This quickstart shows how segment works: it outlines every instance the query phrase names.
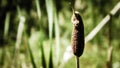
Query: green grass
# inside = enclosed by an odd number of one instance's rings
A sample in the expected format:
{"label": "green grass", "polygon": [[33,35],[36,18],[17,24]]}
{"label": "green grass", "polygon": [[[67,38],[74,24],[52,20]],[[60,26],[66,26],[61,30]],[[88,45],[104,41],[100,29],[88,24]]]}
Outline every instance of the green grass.
{"label": "green grass", "polygon": [[46,0],[45,0],[46,4],[46,6],[48,17],[48,22],[49,34],[49,38],[50,44],[49,42],[50,45],[50,49],[49,58],[49,62],[48,65],[49,63],[48,67],[53,68],[54,64],[53,66],[53,47],[52,43],[53,33],[53,1],[51,0],[52,1],[48,0],[50,1]]}

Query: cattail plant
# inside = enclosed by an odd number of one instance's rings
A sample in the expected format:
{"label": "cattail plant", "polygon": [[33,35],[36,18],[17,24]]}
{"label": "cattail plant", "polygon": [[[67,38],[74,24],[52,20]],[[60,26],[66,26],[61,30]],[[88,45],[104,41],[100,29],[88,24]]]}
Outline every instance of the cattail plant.
{"label": "cattail plant", "polygon": [[73,14],[71,20],[73,24],[73,28],[71,41],[72,43],[71,42],[72,46],[73,53],[76,57],[76,68],[79,68],[79,57],[83,54],[84,46],[84,27],[82,19],[79,13],[78,12],[73,10]]}

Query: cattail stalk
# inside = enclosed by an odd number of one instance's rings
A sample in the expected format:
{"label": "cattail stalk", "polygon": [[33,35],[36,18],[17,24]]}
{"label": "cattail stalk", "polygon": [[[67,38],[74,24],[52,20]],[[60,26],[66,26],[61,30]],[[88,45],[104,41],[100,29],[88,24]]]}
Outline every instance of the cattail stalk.
{"label": "cattail stalk", "polygon": [[76,56],[76,68],[80,68],[79,65],[79,57]]}
{"label": "cattail stalk", "polygon": [[83,54],[84,46],[84,27],[81,16],[79,14],[76,10],[76,13],[74,10],[73,13],[71,20],[73,24],[73,28],[71,41],[72,43],[71,42],[72,46],[73,53],[76,57],[76,68],[79,68],[79,57]]}

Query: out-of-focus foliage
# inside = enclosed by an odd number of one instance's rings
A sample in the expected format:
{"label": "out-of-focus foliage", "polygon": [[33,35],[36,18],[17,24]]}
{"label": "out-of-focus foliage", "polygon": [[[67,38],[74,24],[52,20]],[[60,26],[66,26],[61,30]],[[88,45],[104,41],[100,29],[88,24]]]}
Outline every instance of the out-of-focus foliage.
{"label": "out-of-focus foliage", "polygon": [[[67,47],[71,45],[71,39],[72,27],[73,27],[71,22],[72,10],[73,6],[75,10],[79,11],[83,19],[84,24],[85,28],[85,36],[86,36],[91,32],[93,28],[97,26],[100,21],[108,14],[109,14],[111,10],[119,1],[120,0],[49,0],[48,2],[44,0],[0,0],[0,68],[9,68],[13,67],[32,68],[32,67],[41,68],[49,67],[51,64],[48,63],[53,60],[53,67],[56,68],[60,67],[67,68],[75,68],[75,57],[73,57],[65,63],[63,63],[63,57]],[[113,47],[112,60],[112,64],[113,68],[119,68],[120,66],[120,14],[120,10],[119,10],[116,15],[112,17],[112,18],[100,31],[94,38],[94,39],[86,44],[83,56],[80,59],[80,64],[81,68],[106,68],[107,56],[107,51],[109,46],[109,42],[108,42],[110,39],[111,46]],[[16,60],[17,61],[16,63],[18,66],[15,65],[15,51],[17,38],[17,34],[19,33],[18,29],[21,17],[24,17],[25,19],[20,46],[18,50],[19,52],[19,59]],[[108,24],[111,23],[111,33],[108,32]],[[52,57],[50,57],[50,47],[52,52]],[[110,34],[111,38],[109,39],[108,40],[109,33]]]}

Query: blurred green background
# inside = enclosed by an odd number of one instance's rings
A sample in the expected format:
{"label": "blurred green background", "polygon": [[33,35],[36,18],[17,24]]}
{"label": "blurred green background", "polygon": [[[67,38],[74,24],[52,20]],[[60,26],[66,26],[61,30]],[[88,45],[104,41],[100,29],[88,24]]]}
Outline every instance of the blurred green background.
{"label": "blurred green background", "polygon": [[[0,68],[74,68],[76,67],[76,63],[75,58],[72,53],[70,46],[71,46],[71,35],[73,27],[71,21],[72,11],[72,7],[79,12],[82,17],[84,24],[85,37],[97,26],[106,15],[110,13],[110,11],[114,8],[116,4],[120,2],[119,0],[0,0]],[[112,66],[112,68],[120,68],[120,9],[116,12],[116,14],[111,17],[107,24],[106,23],[93,39],[87,42],[86,42],[83,55],[80,58],[80,67],[83,68],[111,68],[108,66]],[[112,48],[112,52],[110,56],[108,55],[108,51],[110,51],[111,46]],[[108,62],[111,64],[107,66]],[[108,58],[112,55],[111,59]]]}

